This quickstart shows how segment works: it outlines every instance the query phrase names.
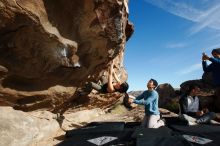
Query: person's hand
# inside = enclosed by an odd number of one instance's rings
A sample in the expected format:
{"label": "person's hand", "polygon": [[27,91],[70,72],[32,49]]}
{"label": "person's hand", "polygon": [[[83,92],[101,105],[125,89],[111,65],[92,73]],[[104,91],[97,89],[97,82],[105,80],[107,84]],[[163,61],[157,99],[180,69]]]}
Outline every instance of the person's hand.
{"label": "person's hand", "polygon": [[196,111],[196,116],[201,116],[205,113],[202,111],[198,111],[197,113]]}
{"label": "person's hand", "polygon": [[130,104],[132,108],[136,108],[137,106],[137,104],[133,103]]}
{"label": "person's hand", "polygon": [[128,103],[132,104],[134,101],[134,99],[130,98],[128,99]]}
{"label": "person's hand", "polygon": [[202,111],[205,113],[208,113],[209,112],[208,108],[204,108]]}
{"label": "person's hand", "polygon": [[204,53],[203,52],[202,61],[209,60],[209,56]]}

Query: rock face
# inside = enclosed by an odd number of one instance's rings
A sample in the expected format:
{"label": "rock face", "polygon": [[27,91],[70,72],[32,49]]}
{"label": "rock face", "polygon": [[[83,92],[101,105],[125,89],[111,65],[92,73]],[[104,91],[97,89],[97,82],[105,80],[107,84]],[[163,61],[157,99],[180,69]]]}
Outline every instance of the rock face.
{"label": "rock face", "polygon": [[[12,1],[4,0],[0,0],[0,81],[1,85],[0,94],[0,105],[9,105],[28,110],[26,106],[30,105],[36,108],[29,108],[33,110],[42,108],[51,109],[61,106],[64,102],[69,102],[76,98],[75,93],[79,87],[83,86],[86,81],[97,81],[106,71],[109,62],[114,58],[116,63],[116,72],[120,74],[123,81],[127,80],[127,74],[123,67],[124,45],[131,35],[133,31],[133,26],[128,20],[128,0],[65,0],[16,0]],[[63,90],[58,90],[53,86],[60,85]],[[51,87],[55,90],[48,91]],[[66,92],[66,96],[61,94]]]}
{"label": "rock face", "polygon": [[183,82],[180,86],[181,88],[181,92],[185,93],[188,89],[188,87],[192,84],[198,85],[200,87],[201,91],[207,94],[212,95],[214,94],[214,91],[212,85],[208,84],[204,80],[200,79],[201,80],[191,80]]}
{"label": "rock face", "polygon": [[172,111],[176,113],[180,112],[179,111],[179,102],[178,104],[179,99],[179,95],[177,94],[178,90],[175,90],[172,86],[172,85],[168,83],[163,83],[165,84],[160,84],[156,89],[157,93],[158,91],[159,97],[159,103],[158,103],[160,108],[164,108]]}
{"label": "rock face", "polygon": [[[203,74],[203,79],[197,80],[191,80],[184,82],[180,85],[181,89],[181,92],[184,93],[186,92],[190,85],[194,84],[199,86],[200,88],[200,93],[199,97],[201,102],[201,105],[203,108],[207,108],[213,111],[217,112],[219,111],[218,109],[219,105],[217,105],[214,103],[218,100],[217,99],[214,93],[215,92],[213,86],[209,84],[208,84],[210,80],[204,80],[204,76]],[[207,79],[211,78],[209,77],[210,78],[205,78]]]}
{"label": "rock face", "polygon": [[156,89],[157,93],[158,91],[159,97],[159,107],[163,107],[171,101],[171,99],[175,97],[175,91],[174,89],[170,84],[166,83],[164,84],[160,84]]}

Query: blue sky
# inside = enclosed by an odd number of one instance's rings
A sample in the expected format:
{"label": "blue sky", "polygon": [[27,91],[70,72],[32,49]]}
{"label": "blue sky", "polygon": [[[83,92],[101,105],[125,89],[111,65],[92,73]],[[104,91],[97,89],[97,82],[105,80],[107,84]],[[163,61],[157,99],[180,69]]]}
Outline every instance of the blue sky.
{"label": "blue sky", "polygon": [[128,73],[129,91],[136,90],[142,90],[146,89],[146,82],[151,78],[156,79],[160,84],[165,83],[170,83],[173,87],[178,88],[181,83],[188,80],[201,79],[203,74],[201,62],[202,51],[211,56],[211,51],[213,48],[220,47],[220,0],[142,0],[129,0],[129,19],[134,25],[135,30],[134,33],[126,45],[124,60],[125,67]]}

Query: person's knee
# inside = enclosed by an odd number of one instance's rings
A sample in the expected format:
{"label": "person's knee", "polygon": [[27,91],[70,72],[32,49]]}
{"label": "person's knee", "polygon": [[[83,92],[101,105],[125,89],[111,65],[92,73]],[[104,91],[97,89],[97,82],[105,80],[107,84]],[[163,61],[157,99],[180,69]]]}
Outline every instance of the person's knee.
{"label": "person's knee", "polygon": [[180,119],[185,120],[187,119],[187,115],[185,114],[180,114],[179,117]]}
{"label": "person's knee", "polygon": [[211,119],[212,120],[216,118],[216,114],[214,112],[210,112],[208,113],[207,113],[204,115],[197,119],[197,123],[209,123]]}
{"label": "person's knee", "polygon": [[214,112],[209,112],[209,115],[211,119],[213,119],[217,117],[216,113]]}

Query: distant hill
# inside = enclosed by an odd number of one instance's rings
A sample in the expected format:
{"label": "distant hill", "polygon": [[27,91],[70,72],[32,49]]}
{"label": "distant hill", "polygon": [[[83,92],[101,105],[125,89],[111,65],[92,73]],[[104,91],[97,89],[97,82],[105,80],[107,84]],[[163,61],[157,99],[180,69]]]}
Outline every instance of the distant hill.
{"label": "distant hill", "polygon": [[[137,91],[131,91],[127,93],[130,95],[137,96],[144,92],[146,90],[139,90]],[[180,91],[180,88],[174,88],[175,91]]]}
{"label": "distant hill", "polygon": [[131,91],[127,93],[130,95],[132,95],[136,97],[137,96],[144,92],[144,90],[139,90],[141,91]]}

